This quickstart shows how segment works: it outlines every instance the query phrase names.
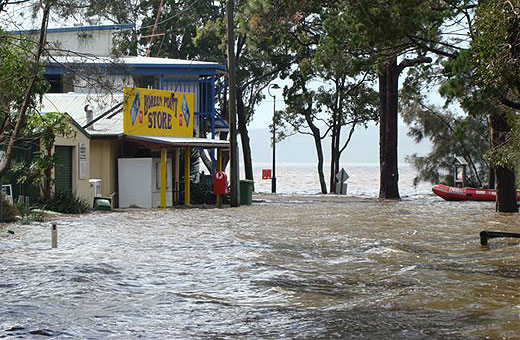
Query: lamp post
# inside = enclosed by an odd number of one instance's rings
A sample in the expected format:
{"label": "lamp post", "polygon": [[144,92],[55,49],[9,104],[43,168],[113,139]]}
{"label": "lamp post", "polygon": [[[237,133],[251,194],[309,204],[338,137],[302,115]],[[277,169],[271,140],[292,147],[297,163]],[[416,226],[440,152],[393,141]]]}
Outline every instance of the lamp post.
{"label": "lamp post", "polygon": [[280,89],[280,86],[278,84],[274,83],[274,84],[269,85],[268,90],[269,95],[273,97],[273,123],[272,146],[273,151],[272,158],[272,170],[271,187],[271,191],[272,193],[276,193],[276,117],[275,119],[276,113],[276,95],[271,94],[271,89]]}

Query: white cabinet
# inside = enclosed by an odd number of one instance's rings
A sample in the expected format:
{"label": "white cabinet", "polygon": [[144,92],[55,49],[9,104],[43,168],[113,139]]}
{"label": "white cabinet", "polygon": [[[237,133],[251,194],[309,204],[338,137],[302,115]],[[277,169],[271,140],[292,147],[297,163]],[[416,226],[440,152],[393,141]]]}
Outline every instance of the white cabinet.
{"label": "white cabinet", "polygon": [[[123,208],[130,207],[155,208],[160,206],[161,178],[160,158],[118,158],[119,207]],[[167,177],[166,200],[166,206],[172,206],[172,160],[167,158]]]}

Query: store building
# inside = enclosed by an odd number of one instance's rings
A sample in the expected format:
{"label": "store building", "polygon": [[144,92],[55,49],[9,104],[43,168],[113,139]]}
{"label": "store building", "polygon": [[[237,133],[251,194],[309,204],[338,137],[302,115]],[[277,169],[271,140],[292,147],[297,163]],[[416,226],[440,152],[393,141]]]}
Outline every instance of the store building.
{"label": "store building", "polygon": [[[112,40],[107,38],[116,30],[128,29],[128,25],[111,25],[49,29],[49,40],[59,45],[77,49],[72,53],[64,53],[62,49],[45,63],[45,76],[51,84],[51,90],[42,97],[41,112],[66,112],[80,129],[74,138],[57,138],[54,152],[63,154],[64,164],[70,161],[70,166],[65,166],[59,176],[71,178],[71,190],[84,198],[92,199],[93,194],[112,198],[122,207],[133,206],[147,207],[168,206],[182,202],[189,205],[189,182],[182,179],[190,176],[189,161],[192,150],[210,149],[211,173],[217,169],[217,150],[229,149],[229,142],[216,139],[216,130],[228,129],[227,123],[218,113],[215,107],[216,78],[225,74],[225,67],[217,63],[146,57],[112,57]],[[148,92],[148,98],[164,98],[164,102],[144,102],[147,98],[141,96],[140,118],[148,126],[148,117],[152,117],[152,126],[165,131],[158,132],[153,129],[138,132],[129,130],[125,124],[125,119],[129,119],[131,104],[125,98],[135,99],[135,92],[125,96],[124,88],[133,91]],[[179,124],[181,110],[189,111],[188,126],[184,133],[174,126]],[[56,176],[56,189],[61,185]]]}

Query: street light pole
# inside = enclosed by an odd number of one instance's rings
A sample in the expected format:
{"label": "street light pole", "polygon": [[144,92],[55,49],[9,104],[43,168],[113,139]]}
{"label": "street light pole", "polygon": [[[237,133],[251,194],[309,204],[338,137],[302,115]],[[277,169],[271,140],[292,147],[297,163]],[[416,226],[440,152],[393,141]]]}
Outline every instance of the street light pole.
{"label": "street light pole", "polygon": [[272,145],[273,150],[272,159],[272,168],[271,187],[271,191],[272,193],[276,193],[276,95],[272,95],[270,91],[272,89],[280,89],[280,86],[276,84],[272,84],[268,87],[268,91],[269,95],[273,97],[273,122]]}

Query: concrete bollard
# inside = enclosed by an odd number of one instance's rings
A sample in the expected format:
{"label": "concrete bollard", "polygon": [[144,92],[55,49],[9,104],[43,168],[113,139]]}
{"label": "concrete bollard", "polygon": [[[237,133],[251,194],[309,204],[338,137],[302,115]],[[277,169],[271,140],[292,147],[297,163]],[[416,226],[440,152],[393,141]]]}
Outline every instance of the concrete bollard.
{"label": "concrete bollard", "polygon": [[58,236],[57,231],[57,227],[56,223],[52,223],[51,230],[51,247],[53,248],[57,248],[57,240]]}

